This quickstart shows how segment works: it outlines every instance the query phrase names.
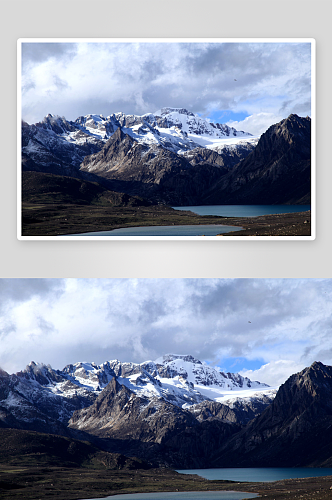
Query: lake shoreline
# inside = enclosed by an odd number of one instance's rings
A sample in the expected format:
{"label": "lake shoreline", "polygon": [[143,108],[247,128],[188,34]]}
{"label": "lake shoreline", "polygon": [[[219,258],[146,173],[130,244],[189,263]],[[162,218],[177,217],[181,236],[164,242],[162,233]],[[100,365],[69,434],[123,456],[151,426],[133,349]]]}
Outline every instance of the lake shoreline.
{"label": "lake shoreline", "polygon": [[0,497],[10,500],[18,500],[23,498],[27,500],[49,499],[58,500],[71,500],[113,497],[119,494],[138,493],[197,491],[233,491],[253,493],[258,494],[266,500],[295,500],[300,498],[314,500],[331,500],[332,476],[311,477],[300,479],[289,479],[272,482],[255,483],[218,480],[207,480],[195,475],[179,474],[173,470],[165,468],[144,470],[120,470],[59,467],[55,467],[44,465],[30,467],[23,464],[19,466],[9,465],[0,467]]}
{"label": "lake shoreline", "polygon": [[250,217],[230,217],[203,215],[198,215],[192,212],[176,210],[167,206],[131,207],[108,207],[95,205],[53,204],[31,204],[23,203],[22,208],[22,236],[64,236],[101,231],[110,231],[114,229],[133,227],[185,225],[217,225],[236,226],[242,229],[223,234],[220,236],[311,236],[311,211],[298,212]]}
{"label": "lake shoreline", "polygon": [[242,230],[225,233],[219,236],[311,236],[311,211],[307,211],[303,212],[297,212],[281,214],[274,214],[255,217],[239,218],[227,218],[228,225],[239,225],[243,227]]}

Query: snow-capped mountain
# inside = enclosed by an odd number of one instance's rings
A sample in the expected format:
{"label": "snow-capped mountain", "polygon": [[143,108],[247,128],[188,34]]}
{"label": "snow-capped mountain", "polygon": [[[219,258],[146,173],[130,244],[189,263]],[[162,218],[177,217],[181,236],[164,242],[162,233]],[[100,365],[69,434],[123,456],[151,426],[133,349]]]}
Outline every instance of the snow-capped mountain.
{"label": "snow-capped mountain", "polygon": [[[173,448],[177,449],[178,440],[186,439],[188,431],[192,434],[190,448],[200,442],[205,455],[215,444],[215,437],[218,433],[218,442],[234,433],[260,413],[274,400],[276,390],[264,384],[251,381],[238,374],[224,373],[214,369],[190,355],[168,354],[154,361],[135,363],[112,360],[101,364],[82,362],[68,365],[62,370],[54,370],[51,366],[32,362],[22,371],[12,375],[0,371],[0,427],[9,427],[63,435],[93,440],[97,438],[105,441],[109,451],[124,452],[130,456],[139,456],[157,464],[170,464],[178,466],[182,459],[175,456]],[[170,441],[172,442],[167,459],[159,446]],[[192,453],[188,451],[186,458],[188,467],[195,465],[191,458]],[[200,425],[206,434],[201,434]],[[206,449],[206,438],[210,444]]]}
{"label": "snow-capped mountain", "polygon": [[45,163],[50,162],[53,156],[57,156],[59,149],[64,148],[62,160],[73,166],[79,167],[85,156],[99,151],[102,147],[118,128],[138,142],[149,146],[158,145],[167,150],[180,154],[200,147],[219,150],[226,145],[232,145],[236,147],[237,143],[246,141],[250,144],[256,145],[257,140],[252,135],[246,132],[236,130],[223,124],[214,124],[184,109],[178,108],[164,108],[155,114],[149,113],[141,116],[135,115],[127,115],[121,112],[107,116],[92,114],[78,117],[75,121],[68,121],[63,117],[49,114],[40,122],[33,125],[23,124],[22,153],[36,162],[38,155],[43,154]]}
{"label": "snow-capped mountain", "polygon": [[[206,400],[222,402],[227,400],[229,405],[232,399],[255,397],[259,394],[274,394],[275,390],[264,383],[254,382],[237,374],[220,372],[189,355],[180,355],[168,354],[154,361],[147,361],[141,364],[129,363],[123,363],[117,360],[109,361],[99,366],[93,363],[79,363],[65,367],[62,373],[81,388],[97,392],[105,388],[114,376],[120,385],[124,385],[136,394],[145,396],[151,399],[156,397],[165,399],[180,407],[188,407]],[[63,382],[56,384],[57,390],[61,390]]]}
{"label": "snow-capped mountain", "polygon": [[154,114],[152,119],[157,125],[157,130],[164,132],[167,130],[181,132],[185,136],[199,144],[202,147],[206,147],[210,149],[214,149],[226,144],[237,144],[242,139],[253,141],[253,137],[250,133],[242,131],[237,131],[236,129],[225,124],[214,123],[195,114],[183,108],[172,108],[166,107],[158,111]]}
{"label": "snow-capped mountain", "polygon": [[221,372],[211,367],[190,355],[183,355],[169,354],[157,359],[151,367],[155,364],[157,373],[157,378],[163,382],[167,380],[178,381],[176,380],[184,381],[189,385],[193,386],[206,399],[213,400],[219,402],[230,401],[233,399],[252,396],[257,393],[272,393],[273,389],[266,384],[251,380],[236,373],[227,373]]}
{"label": "snow-capped mountain", "polygon": [[143,198],[150,203],[174,206],[242,204],[310,204],[311,170],[311,119],[293,115],[270,127],[259,139],[221,124],[214,124],[182,108],[164,108],[154,114],[147,114],[140,116],[115,113],[106,118],[102,115],[85,115],[70,123],[65,118],[49,115],[41,122],[34,125],[22,124],[22,170],[69,176],[98,183],[109,190]]}
{"label": "snow-capped mountain", "polygon": [[191,150],[197,147],[206,147],[210,149],[219,148],[230,144],[235,145],[239,142],[245,140],[254,141],[252,134],[237,130],[224,124],[214,123],[202,118],[183,108],[163,108],[154,114],[148,113],[141,116],[137,115],[127,115],[121,112],[107,116],[91,114],[79,117],[73,122],[65,122],[63,118],[48,115],[44,120],[46,128],[59,132],[65,140],[81,144],[88,139],[92,141],[96,140],[107,141],[118,128],[138,142],[147,145],[157,144],[173,152],[180,154],[185,151]]}
{"label": "snow-capped mountain", "polygon": [[124,363],[117,360],[108,361],[100,365],[80,362],[66,366],[63,370],[53,370],[51,366],[32,362],[22,371],[2,378],[2,383],[7,385],[7,391],[1,401],[0,405],[18,419],[33,420],[40,412],[64,424],[68,421],[74,410],[90,406],[113,379],[137,396],[146,398],[150,401],[162,399],[177,407],[186,409],[206,401],[212,401],[230,405],[237,401],[258,401],[263,396],[272,401],[276,390],[258,382],[254,382],[237,374],[219,372],[189,355],[180,355],[168,354],[154,361],[148,361],[140,364],[132,363]]}
{"label": "snow-capped mountain", "polygon": [[202,195],[212,187],[219,178],[225,174],[255,149],[258,140],[246,132],[238,131],[223,124],[214,124],[182,108],[164,108],[154,114],[150,113],[141,116],[124,114],[120,112],[107,116],[92,114],[78,117],[75,121],[69,121],[62,117],[50,114],[40,122],[33,125],[22,122],[22,170],[68,176],[98,183],[110,190],[141,197],[154,204],[183,205],[201,204]]}

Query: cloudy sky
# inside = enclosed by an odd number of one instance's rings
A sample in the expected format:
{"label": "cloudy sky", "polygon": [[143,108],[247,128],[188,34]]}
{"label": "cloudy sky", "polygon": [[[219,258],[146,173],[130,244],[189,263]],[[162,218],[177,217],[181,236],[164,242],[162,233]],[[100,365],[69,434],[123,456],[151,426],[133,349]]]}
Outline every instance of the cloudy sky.
{"label": "cloudy sky", "polygon": [[23,369],[31,361],[49,364],[54,368],[61,369],[67,364],[82,361],[101,363],[113,359],[137,362],[153,360],[166,353],[190,354],[224,371],[239,372],[252,379],[275,385],[282,383],[290,375],[308,366],[315,360],[332,365],[332,279],[18,279],[12,279],[0,279],[0,367],[10,373]]}
{"label": "cloudy sky", "polygon": [[62,116],[70,120],[86,114],[101,114],[105,116],[120,111],[129,114],[153,113],[163,107],[183,107],[214,122],[224,123],[257,135],[263,133],[268,127],[293,113],[303,116],[311,116],[311,44],[302,41],[258,43],[238,42],[184,41],[163,42],[156,40],[136,42],[91,42],[32,42],[25,40],[22,44],[22,118],[29,123],[36,123],[49,113]]}

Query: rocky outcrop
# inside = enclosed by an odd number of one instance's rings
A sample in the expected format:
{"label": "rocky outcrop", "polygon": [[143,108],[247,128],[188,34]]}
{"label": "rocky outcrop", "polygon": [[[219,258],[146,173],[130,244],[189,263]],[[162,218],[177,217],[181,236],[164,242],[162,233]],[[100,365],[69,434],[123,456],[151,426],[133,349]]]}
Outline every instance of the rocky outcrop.
{"label": "rocky outcrop", "polygon": [[196,148],[190,151],[183,153],[183,157],[187,159],[191,165],[207,164],[214,166],[224,167],[230,170],[242,160],[248,156],[255,148],[257,144],[257,140],[253,140],[251,141],[246,141],[240,142],[235,145],[227,145],[216,147],[212,149],[202,148]]}
{"label": "rocky outcrop", "polygon": [[244,398],[230,402],[225,402],[225,404],[213,401],[206,401],[192,406],[188,409],[195,417],[198,421],[213,420],[218,419],[222,421],[226,421],[238,424],[245,425],[263,412],[271,403],[272,399],[265,395],[260,396],[262,397],[252,398]]}

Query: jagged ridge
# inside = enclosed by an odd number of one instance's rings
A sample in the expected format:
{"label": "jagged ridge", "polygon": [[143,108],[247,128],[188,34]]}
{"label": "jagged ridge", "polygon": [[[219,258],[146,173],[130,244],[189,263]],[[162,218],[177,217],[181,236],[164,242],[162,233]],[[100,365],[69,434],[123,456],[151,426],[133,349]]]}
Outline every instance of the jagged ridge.
{"label": "jagged ridge", "polygon": [[221,448],[212,461],[214,466],[259,467],[286,467],[305,466],[332,467],[332,458],[330,444],[332,437],[332,366],[326,366],[319,362],[314,362],[311,366],[298,373],[293,375],[280,387],[274,400],[262,413]]}

